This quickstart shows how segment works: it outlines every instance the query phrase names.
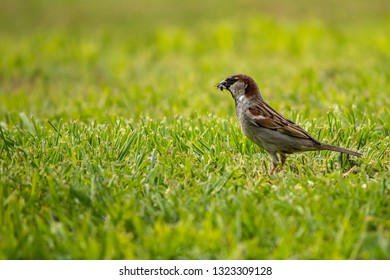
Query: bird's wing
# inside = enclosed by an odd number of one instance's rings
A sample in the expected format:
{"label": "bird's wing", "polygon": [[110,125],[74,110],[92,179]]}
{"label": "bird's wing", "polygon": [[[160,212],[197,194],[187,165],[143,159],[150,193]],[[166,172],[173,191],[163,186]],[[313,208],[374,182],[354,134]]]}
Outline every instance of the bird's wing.
{"label": "bird's wing", "polygon": [[311,136],[303,129],[290,120],[285,118],[266,103],[262,102],[254,106],[249,108],[246,112],[247,115],[252,121],[255,125],[277,131],[284,134],[294,137],[306,139],[310,139],[316,143],[320,144],[320,142]]}

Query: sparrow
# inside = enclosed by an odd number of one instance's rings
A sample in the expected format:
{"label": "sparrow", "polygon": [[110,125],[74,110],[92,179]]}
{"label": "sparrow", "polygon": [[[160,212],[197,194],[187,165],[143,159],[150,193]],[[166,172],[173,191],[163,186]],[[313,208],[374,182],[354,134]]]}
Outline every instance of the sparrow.
{"label": "sparrow", "polygon": [[270,175],[274,173],[280,161],[283,168],[288,154],[307,151],[326,150],[339,152],[359,157],[363,154],[340,147],[320,142],[299,126],[276,111],[263,100],[257,84],[252,78],[244,74],[236,74],[227,78],[216,85],[222,92],[225,89],[229,91],[235,102],[236,113],[243,133],[253,142],[263,149],[270,155],[273,165]]}

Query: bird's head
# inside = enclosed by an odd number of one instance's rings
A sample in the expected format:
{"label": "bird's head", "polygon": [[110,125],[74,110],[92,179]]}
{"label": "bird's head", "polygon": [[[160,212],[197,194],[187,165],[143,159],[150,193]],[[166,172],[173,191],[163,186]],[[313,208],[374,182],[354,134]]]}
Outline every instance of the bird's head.
{"label": "bird's head", "polygon": [[255,81],[250,77],[246,75],[242,74],[236,74],[229,77],[219,83],[216,87],[223,91],[224,89],[228,90],[236,101],[240,99],[241,96],[245,96],[247,98],[261,98],[260,92],[258,87]]}

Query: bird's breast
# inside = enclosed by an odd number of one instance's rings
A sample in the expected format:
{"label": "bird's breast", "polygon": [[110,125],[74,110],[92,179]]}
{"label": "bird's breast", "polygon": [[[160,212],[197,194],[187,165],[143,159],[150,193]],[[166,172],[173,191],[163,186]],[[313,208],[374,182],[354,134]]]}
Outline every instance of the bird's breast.
{"label": "bird's breast", "polygon": [[253,142],[259,146],[264,148],[264,143],[266,142],[267,134],[268,129],[264,129],[259,127],[250,119],[246,113],[249,108],[251,107],[251,103],[243,95],[242,98],[238,98],[236,101],[236,114],[238,118],[241,129],[246,137]]}

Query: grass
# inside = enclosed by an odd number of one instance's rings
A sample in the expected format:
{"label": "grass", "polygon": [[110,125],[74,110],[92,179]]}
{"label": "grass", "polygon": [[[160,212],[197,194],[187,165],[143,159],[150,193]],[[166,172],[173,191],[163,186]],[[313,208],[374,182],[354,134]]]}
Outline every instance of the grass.
{"label": "grass", "polygon": [[[389,114],[390,58],[389,22],[385,11],[359,10],[366,18],[352,20],[342,24],[329,18],[313,19],[292,17],[288,20],[273,13],[258,15],[251,10],[244,19],[222,17],[226,7],[217,12],[215,20],[209,19],[212,9],[207,6],[200,15],[192,15],[190,7],[183,10],[179,5],[172,16],[152,21],[157,10],[151,9],[144,32],[132,32],[142,26],[141,17],[133,19],[101,13],[89,13],[88,22],[80,19],[71,25],[65,18],[42,16],[27,12],[19,24],[8,23],[0,35],[0,259],[390,259],[390,197],[389,170],[390,118]],[[272,165],[268,156],[243,137],[235,118],[233,101],[228,93],[216,90],[215,84],[231,73],[246,72],[258,81],[264,97],[273,107],[299,124],[320,140],[363,152],[365,157],[356,159],[329,152],[306,153],[289,157],[284,170],[272,176],[267,175]],[[71,16],[90,6],[71,2],[73,9],[62,7],[65,15]],[[50,9],[49,1],[36,1],[35,12]],[[94,22],[113,17],[111,22],[93,29]],[[54,23],[47,29],[42,28],[51,19]],[[28,28],[33,21],[38,27]]]}

